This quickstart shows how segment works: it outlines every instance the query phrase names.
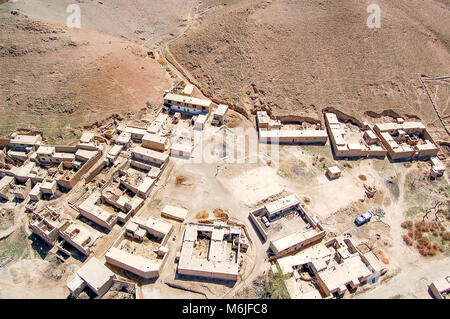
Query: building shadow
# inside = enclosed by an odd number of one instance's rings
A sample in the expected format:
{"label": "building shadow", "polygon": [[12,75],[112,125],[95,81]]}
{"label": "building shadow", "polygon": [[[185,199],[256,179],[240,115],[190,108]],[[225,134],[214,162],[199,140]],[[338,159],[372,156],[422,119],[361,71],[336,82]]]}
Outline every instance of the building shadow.
{"label": "building shadow", "polygon": [[77,218],[77,219],[98,231],[107,235],[112,231],[108,229],[99,225],[92,221],[91,221],[82,215],[80,214]]}
{"label": "building shadow", "polygon": [[37,252],[42,259],[45,259],[48,255],[50,251],[53,247],[41,238],[32,233],[32,234],[28,236],[28,239],[31,240],[31,247],[35,250],[33,251]]}
{"label": "building shadow", "polygon": [[186,281],[191,282],[197,282],[204,283],[221,285],[225,286],[229,288],[233,288],[235,286],[236,282],[237,281],[230,280],[226,280],[210,278],[197,276],[183,275],[179,274],[176,271],[174,280]]}

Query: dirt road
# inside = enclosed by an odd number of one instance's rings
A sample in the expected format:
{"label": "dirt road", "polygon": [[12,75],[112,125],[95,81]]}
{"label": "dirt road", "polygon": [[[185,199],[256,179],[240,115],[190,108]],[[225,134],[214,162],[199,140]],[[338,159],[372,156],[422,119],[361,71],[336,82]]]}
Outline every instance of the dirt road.
{"label": "dirt road", "polygon": [[450,274],[450,258],[448,258],[412,265],[406,270],[404,270],[399,274],[386,283],[384,283],[376,288],[365,293],[361,294],[354,298],[360,299],[364,299],[368,298],[373,299],[380,299],[393,297],[414,298],[431,298],[427,286],[434,281],[442,278]]}

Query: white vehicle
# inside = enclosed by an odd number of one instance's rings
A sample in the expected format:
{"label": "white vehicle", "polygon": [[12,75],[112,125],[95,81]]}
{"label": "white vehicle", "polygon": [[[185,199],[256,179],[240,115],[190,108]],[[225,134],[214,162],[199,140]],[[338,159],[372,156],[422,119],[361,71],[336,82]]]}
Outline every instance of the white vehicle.
{"label": "white vehicle", "polygon": [[263,215],[262,220],[266,227],[269,227],[270,225],[270,223],[268,219],[266,219],[268,218],[264,216]]}

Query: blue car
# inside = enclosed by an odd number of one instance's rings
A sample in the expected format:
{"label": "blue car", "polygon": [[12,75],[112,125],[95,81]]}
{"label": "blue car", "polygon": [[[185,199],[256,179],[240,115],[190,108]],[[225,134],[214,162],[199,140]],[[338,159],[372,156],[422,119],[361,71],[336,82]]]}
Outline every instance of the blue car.
{"label": "blue car", "polygon": [[355,224],[358,226],[360,226],[370,221],[373,215],[374,214],[370,211],[367,212],[358,216],[355,220]]}

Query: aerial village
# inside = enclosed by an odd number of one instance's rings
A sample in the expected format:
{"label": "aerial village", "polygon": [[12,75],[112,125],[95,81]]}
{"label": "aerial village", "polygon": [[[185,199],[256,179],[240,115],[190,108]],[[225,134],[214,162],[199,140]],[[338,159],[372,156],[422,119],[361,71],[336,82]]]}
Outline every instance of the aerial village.
{"label": "aerial village", "polygon": [[[163,105],[155,112],[148,111],[140,118],[121,118],[84,132],[76,146],[49,146],[38,132],[20,131],[0,140],[0,185],[1,209],[20,209],[27,223],[27,233],[34,246],[56,255],[61,263],[74,263],[78,269],[67,279],[66,292],[72,298],[104,298],[113,292],[124,291],[136,299],[156,295],[164,298],[164,287],[179,290],[178,297],[245,297],[246,285],[256,282],[259,275],[281,278],[290,298],[343,298],[382,284],[384,279],[395,274],[395,257],[383,250],[394,245],[387,224],[395,222],[381,206],[388,206],[389,184],[377,179],[377,172],[408,163],[419,163],[432,183],[445,177],[445,156],[423,123],[399,118],[380,117],[372,123],[358,122],[342,113],[324,112],[322,123],[293,120],[283,121],[272,117],[268,111],[259,110],[248,120],[228,106],[203,98],[195,86],[189,84],[165,91]],[[226,144],[218,137],[227,134],[239,140],[239,126],[248,128],[255,133],[259,154],[257,162],[235,163]],[[441,299],[450,289],[448,277],[429,284],[434,295]],[[190,161],[199,147],[217,155],[216,162]],[[201,146],[193,135],[211,132]],[[271,156],[274,146],[279,147],[278,162]],[[2,238],[7,237],[10,230],[1,231]],[[11,260],[1,260],[2,268]]]}

